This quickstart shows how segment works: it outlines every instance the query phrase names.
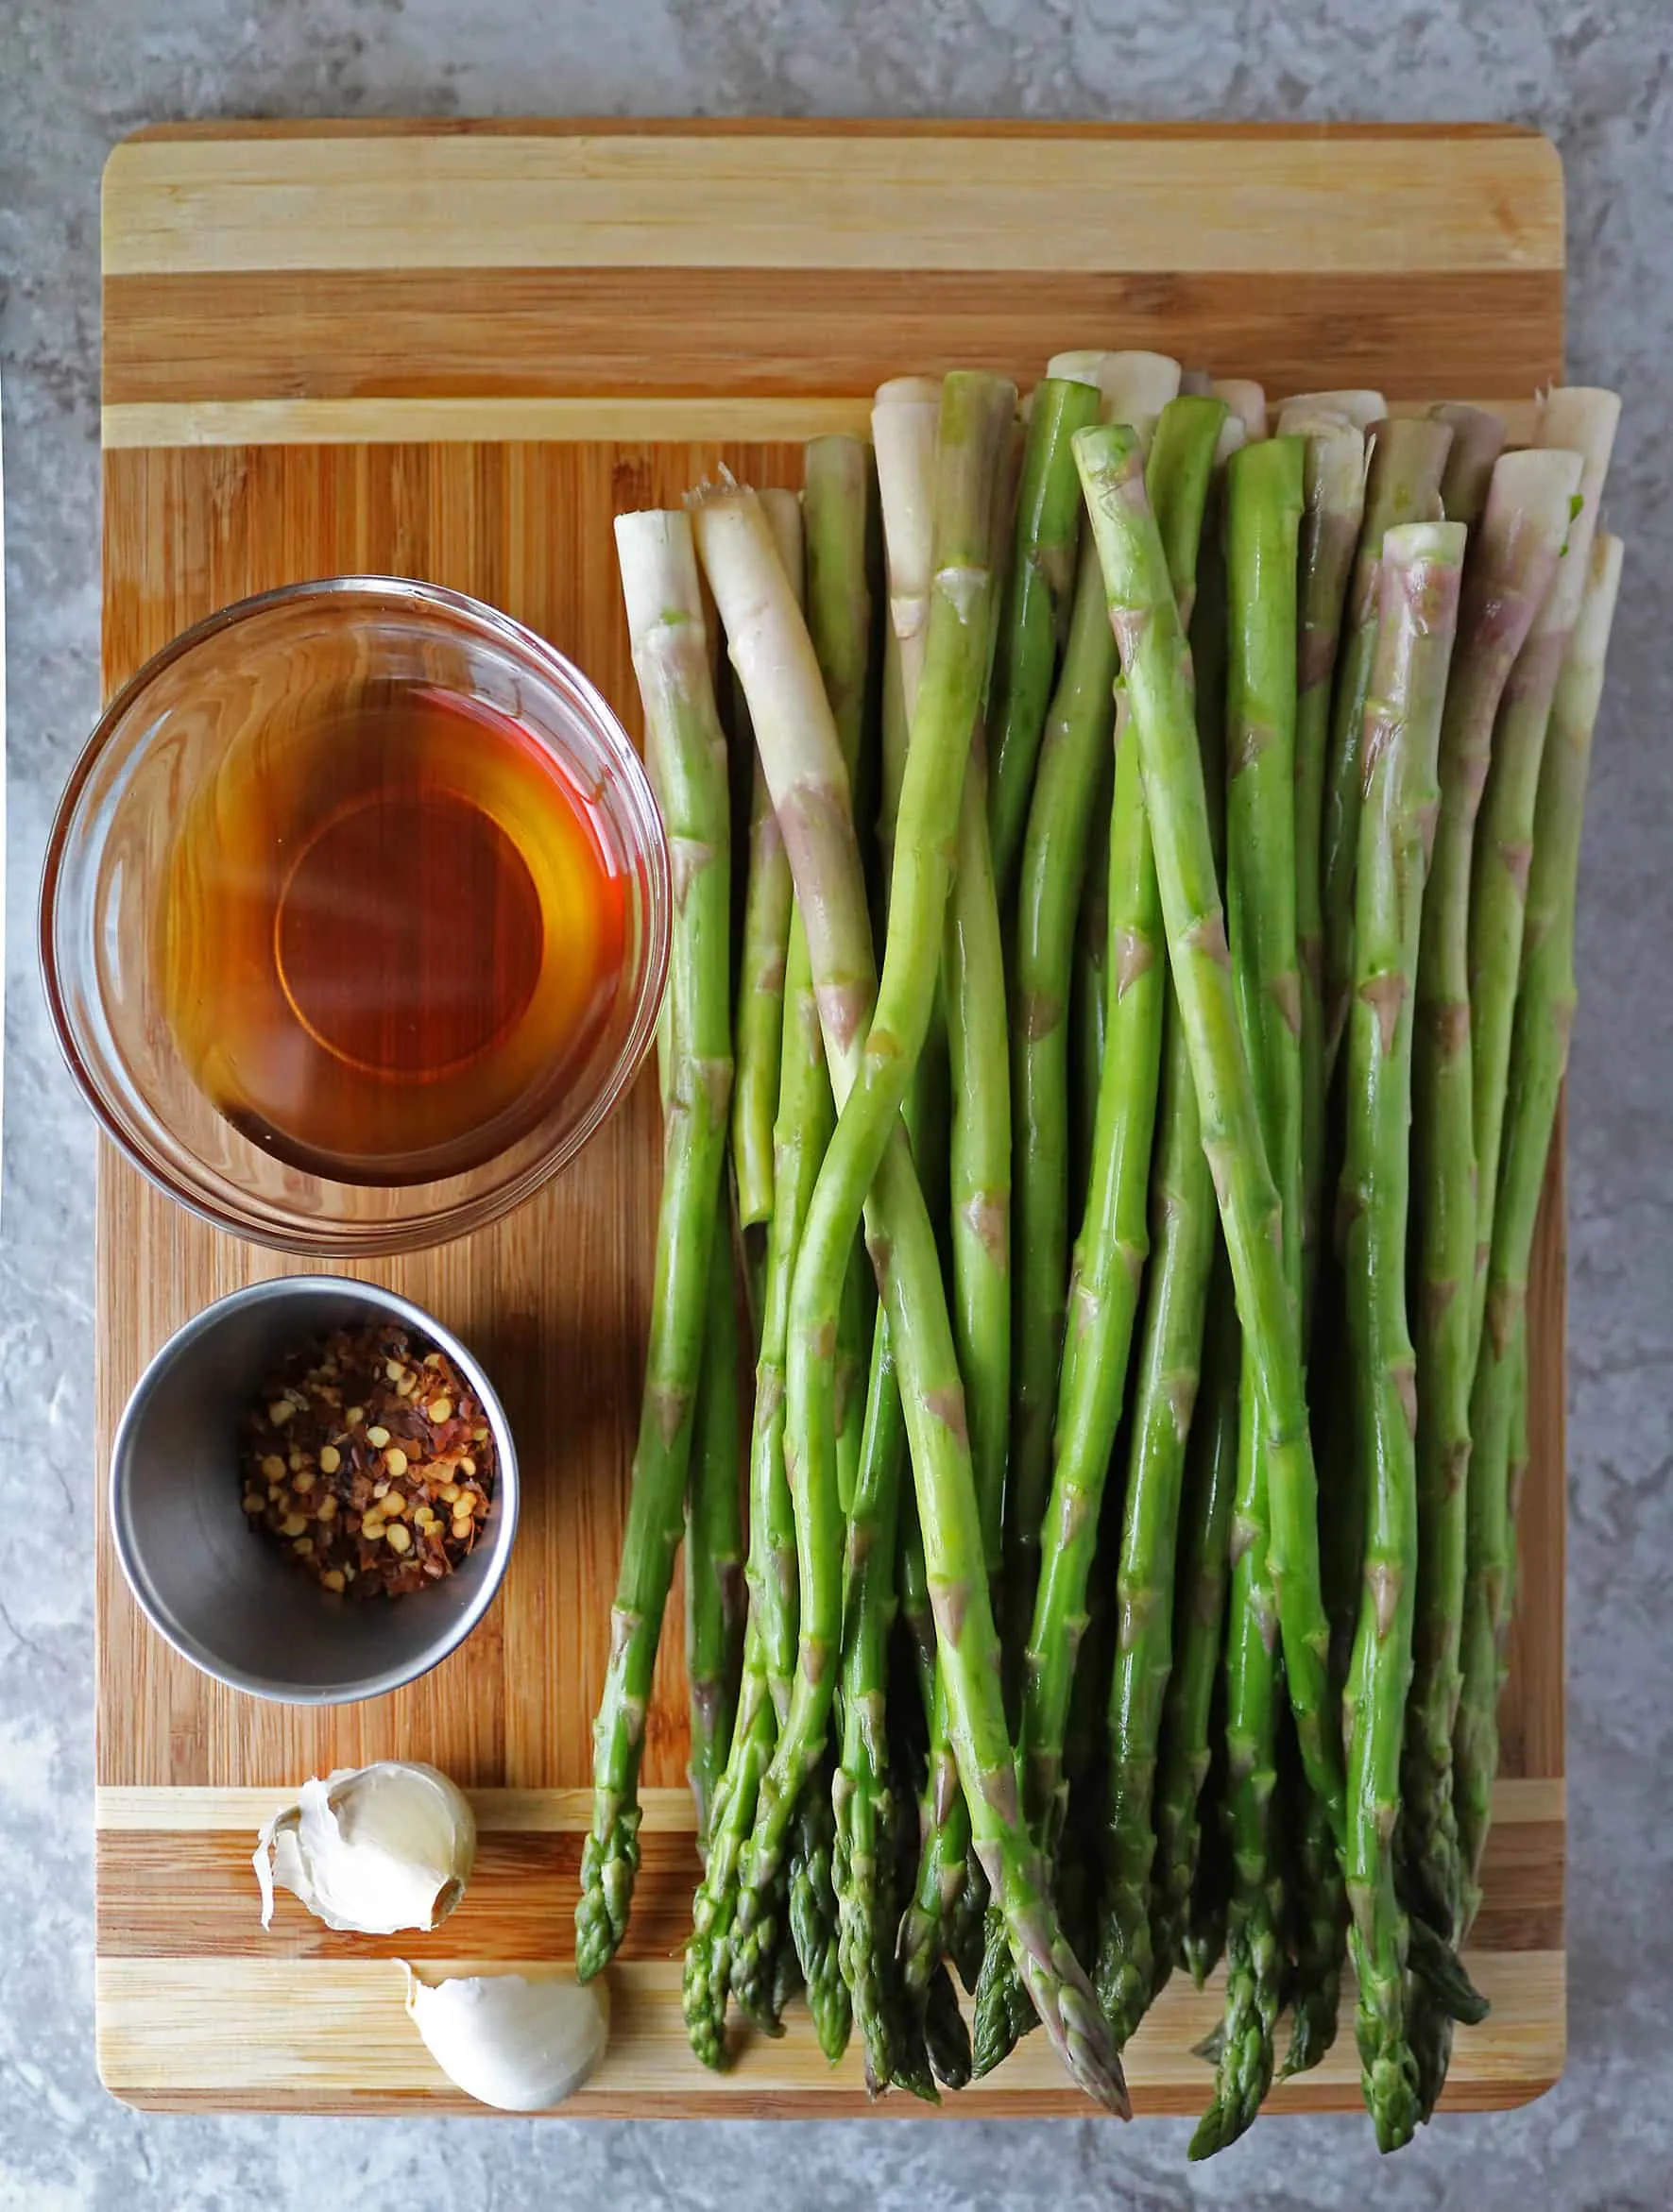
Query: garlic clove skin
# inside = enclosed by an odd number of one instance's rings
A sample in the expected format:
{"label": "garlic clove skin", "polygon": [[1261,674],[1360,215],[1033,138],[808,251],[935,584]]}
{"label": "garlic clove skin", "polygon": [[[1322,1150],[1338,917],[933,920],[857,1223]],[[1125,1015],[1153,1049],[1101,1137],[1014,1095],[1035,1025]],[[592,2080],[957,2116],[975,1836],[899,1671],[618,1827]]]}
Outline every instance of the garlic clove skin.
{"label": "garlic clove skin", "polygon": [[452,1978],[434,1984],[423,1983],[406,1962],[401,1962],[408,1978],[406,2007],[433,2058],[457,2087],[483,2103],[510,2112],[536,2112],[561,2103],[586,2082],[602,2057],[608,2040],[609,2009],[607,1984],[514,1975]]}
{"label": "garlic clove skin", "polygon": [[333,1930],[368,1934],[432,1930],[447,1917],[462,1898],[474,1859],[476,1829],[470,1805],[457,1786],[434,1767],[418,1762],[382,1761],[361,1769],[347,1769],[305,1781],[296,1804],[279,1811],[264,1827],[252,1860],[263,1897],[263,1926],[271,1927],[277,1883],[294,1892],[309,1912]]}

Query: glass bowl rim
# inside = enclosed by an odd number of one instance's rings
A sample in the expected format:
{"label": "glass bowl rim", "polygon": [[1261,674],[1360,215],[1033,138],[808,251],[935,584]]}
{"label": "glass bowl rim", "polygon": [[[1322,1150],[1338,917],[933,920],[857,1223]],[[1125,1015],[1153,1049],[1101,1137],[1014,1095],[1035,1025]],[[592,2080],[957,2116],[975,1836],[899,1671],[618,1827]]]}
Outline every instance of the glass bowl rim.
{"label": "glass bowl rim", "polygon": [[[483,1229],[519,1207],[578,1155],[636,1081],[654,1040],[667,977],[672,929],[672,873],[665,828],[646,765],[608,700],[578,665],[531,627],[469,593],[420,579],[351,571],[277,587],[231,602],[187,626],[141,664],[109,700],[77,756],[50,821],[37,910],[37,961],[52,1029],[67,1070],[108,1141],[163,1195],[207,1224],[269,1250],[345,1260],[386,1257],[418,1251]],[[276,607],[302,600],[347,601],[357,595],[394,601],[424,612],[440,613],[489,637],[530,662],[591,722],[631,788],[634,811],[652,831],[638,854],[647,876],[645,966],[632,1021],[611,1068],[587,1111],[565,1138],[502,1186],[403,1220],[336,1227],[322,1240],[317,1225],[278,1214],[263,1217],[182,1183],[118,1121],[83,1053],[68,1012],[55,945],[55,925],[75,817],[87,786],[124,719],[148,689],[176,663],[221,634]]]}

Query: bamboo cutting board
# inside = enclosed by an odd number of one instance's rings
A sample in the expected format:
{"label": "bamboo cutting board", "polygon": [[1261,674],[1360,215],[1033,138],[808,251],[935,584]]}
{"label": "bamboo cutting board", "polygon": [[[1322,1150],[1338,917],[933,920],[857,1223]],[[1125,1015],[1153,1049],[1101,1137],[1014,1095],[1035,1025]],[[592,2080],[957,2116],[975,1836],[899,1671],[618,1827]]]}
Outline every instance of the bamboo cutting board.
{"label": "bamboo cutting board", "polygon": [[[1444,396],[1525,403],[1562,366],[1563,250],[1562,173],[1545,141],[1515,131],[1120,130],[991,126],[311,125],[207,126],[145,132],[112,155],[104,186],[104,681],[112,689],[181,627],[238,596],[297,579],[368,570],[431,578],[497,603],[572,655],[638,726],[608,525],[618,507],[669,502],[723,460],[756,481],[795,482],[801,438],[862,423],[882,377],[965,362],[1033,379],[1051,351],[1078,344],[1154,347],[1288,390],[1375,383],[1400,401]],[[649,1289],[657,1142],[648,1084],[579,1163],[512,1220],[443,1251],[364,1270],[431,1306],[478,1349],[508,1400],[525,1472],[524,1513],[504,1597],[463,1651],[407,1692],[332,1713],[264,1706],[206,1682],[149,1632],[125,1591],[105,1526],[98,1533],[97,2047],[107,2085],[147,2107],[335,2111],[464,2108],[404,2020],[397,1953],[456,1965],[567,1959]],[[1520,1630],[1505,1715],[1506,1770],[1472,1968],[1494,2006],[1489,2025],[1459,2036],[1448,2102],[1497,2107],[1539,2094],[1563,2064],[1562,1254],[1560,1167],[1552,1171],[1529,1301],[1534,1397]],[[572,2110],[648,2115],[837,2114],[866,2109],[857,2053],[828,2072],[803,2020],[716,2078],[690,2058],[678,2018],[678,1955],[694,1879],[677,1599],[647,1727],[645,1856],[607,2061]],[[288,1899],[265,1936],[248,1856],[265,1812],[308,1775],[391,1754],[432,1759],[474,1791],[484,1836],[469,1900],[437,1935],[388,1943],[330,1935]],[[105,1149],[99,1165],[98,1433],[101,1468],[124,1399],[159,1342],[210,1299],[282,1265],[189,1218]],[[1139,2110],[1196,2111],[1208,2075],[1191,2053],[1219,2003],[1171,1986],[1129,2052]],[[951,2112],[1082,2112],[1037,2036]],[[1350,2037],[1323,2069],[1273,2096],[1277,2108],[1357,2106]]]}

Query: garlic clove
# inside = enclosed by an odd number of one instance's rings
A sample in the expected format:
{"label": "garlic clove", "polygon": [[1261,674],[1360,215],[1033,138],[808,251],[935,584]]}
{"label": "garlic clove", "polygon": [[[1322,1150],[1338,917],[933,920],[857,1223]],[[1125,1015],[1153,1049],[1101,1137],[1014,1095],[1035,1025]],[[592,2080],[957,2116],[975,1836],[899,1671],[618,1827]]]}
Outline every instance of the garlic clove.
{"label": "garlic clove", "polygon": [[402,1961],[408,1979],[406,2009],[433,2057],[455,2085],[479,2101],[507,2111],[537,2112],[561,2102],[583,2084],[596,2067],[607,2044],[609,2014],[607,1984],[598,1981],[584,1986],[569,1980],[504,1975],[451,1978],[433,1984],[421,1982],[412,1967]]}
{"label": "garlic clove", "polygon": [[361,1769],[347,1769],[305,1781],[296,1803],[276,1812],[262,1829],[253,1862],[263,1899],[263,1926],[271,1927],[276,1884],[292,1890],[309,1911],[333,1930],[370,1934],[435,1929],[460,1902],[474,1860],[475,1822],[469,1802],[451,1779],[433,1767],[418,1762],[382,1761]]}

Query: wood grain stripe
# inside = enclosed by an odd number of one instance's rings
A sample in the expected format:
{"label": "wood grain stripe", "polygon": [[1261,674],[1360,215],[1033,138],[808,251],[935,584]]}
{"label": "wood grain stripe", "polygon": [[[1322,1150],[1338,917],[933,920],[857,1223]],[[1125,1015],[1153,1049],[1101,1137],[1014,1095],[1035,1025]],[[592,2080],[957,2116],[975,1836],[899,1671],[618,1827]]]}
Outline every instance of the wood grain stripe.
{"label": "wood grain stripe", "polygon": [[[869,423],[869,401],[864,399],[760,400],[745,397],[723,400],[669,399],[503,400],[483,399],[261,400],[106,406],[102,413],[102,446],[113,453],[219,448],[554,444],[796,446],[813,436],[842,431],[863,434]],[[1482,399],[1474,401],[1502,415],[1514,439],[1526,436],[1534,412],[1531,399]],[[1393,414],[1422,411],[1422,400],[1391,402]]]}
{"label": "wood grain stripe", "polygon": [[[99,2072],[109,2089],[135,2103],[278,2111],[481,2110],[454,2091],[433,2063],[403,2012],[405,1979],[393,1961],[100,1959],[96,1967]],[[564,2108],[576,2117],[828,2116],[873,2111],[887,2117],[924,2117],[926,2108],[902,2096],[868,2104],[856,2048],[832,2070],[801,2020],[781,2042],[749,2038],[726,2074],[704,2073],[688,2050],[678,2006],[678,1964],[658,1961],[611,1970],[611,2045],[594,2080]],[[1449,2110],[1498,2107],[1537,2096],[1560,2076],[1564,2059],[1564,1963],[1561,1953],[1470,1956],[1469,1966],[1494,2007],[1492,2031],[1460,2032],[1445,2102]],[[1125,2062],[1137,2110],[1154,2114],[1200,2111],[1209,2076],[1190,2049],[1219,2021],[1223,1998],[1218,1976],[1201,1994],[1175,1978],[1128,2049]],[[1092,2113],[1067,2085],[1043,2036],[1028,2037],[1000,2069],[938,2108],[943,2118]],[[1316,2072],[1272,2092],[1272,2110],[1340,2109],[1357,2098],[1357,2064],[1347,2035]],[[426,1975],[472,1971],[474,1961],[459,1955],[427,1965]]]}
{"label": "wood grain stripe", "polygon": [[[480,1959],[572,1959],[583,1834],[574,1827],[564,1830],[483,1830],[474,1872],[464,1904],[436,1932],[351,1939],[327,1930],[290,1897],[281,1897],[271,1931],[263,1931],[250,1853],[255,1832],[100,1831],[97,1847],[100,1955],[109,1956],[296,1956],[329,1960],[341,1955],[437,1957],[464,1950]],[[1564,1832],[1560,1822],[1496,1826],[1490,1838],[1483,1876],[1492,1909],[1478,1923],[1473,1941],[1481,1949],[1522,1950],[1558,1948],[1563,1895]],[[692,1834],[660,1828],[646,1833],[624,1958],[678,1956],[690,1934],[691,1899],[699,1870]]]}
{"label": "wood grain stripe", "polygon": [[145,139],[117,147],[105,171],[103,251],[106,275],[237,269],[568,267],[936,268],[949,270],[1203,271],[1246,269],[1253,237],[1270,272],[1559,269],[1564,257],[1561,171],[1553,147],[1536,135],[1461,139],[1441,165],[1425,141],[1400,136],[1124,137],[1118,130],[982,136],[976,156],[961,136],[871,133],[860,162],[840,136],[603,134],[580,128],[567,135]]}
{"label": "wood grain stripe", "polygon": [[[225,1831],[252,1835],[274,1812],[294,1799],[294,1788],[213,1786],[198,1788],[103,1785],[95,1790],[94,1825],[102,1833],[199,1834]],[[480,1832],[584,1834],[589,1823],[591,1799],[589,1789],[487,1789],[467,1791]],[[1494,1818],[1496,1826],[1525,1828],[1563,1821],[1566,1784],[1562,1777],[1533,1778],[1501,1776],[1494,1787]],[[695,1828],[691,1793],[683,1788],[641,1789],[641,1834],[691,1835]]]}
{"label": "wood grain stripe", "polygon": [[1532,391],[1559,369],[1550,336],[1560,301],[1560,271],[1294,273],[1276,284],[1266,271],[1067,274],[1040,268],[997,280],[987,272],[572,268],[465,269],[441,286],[423,269],[243,271],[108,279],[102,394],[108,406],[251,400],[584,399],[863,398],[904,366],[933,374],[954,366],[987,366],[1032,382],[1055,344],[1176,349],[1187,330],[1198,358],[1235,367],[1277,393],[1384,380],[1391,396]]}

